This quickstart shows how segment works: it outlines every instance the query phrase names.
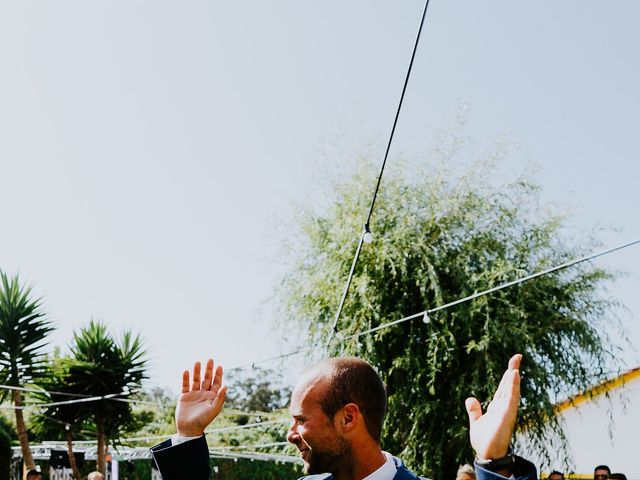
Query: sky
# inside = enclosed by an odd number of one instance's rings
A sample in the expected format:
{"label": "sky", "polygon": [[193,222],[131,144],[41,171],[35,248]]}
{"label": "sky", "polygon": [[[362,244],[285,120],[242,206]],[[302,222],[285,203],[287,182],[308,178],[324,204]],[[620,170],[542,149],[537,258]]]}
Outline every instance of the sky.
{"label": "sky", "polygon": [[[0,235],[0,268],[30,283],[57,327],[51,345],[66,346],[75,331],[93,318],[107,322],[115,333],[127,327],[143,334],[150,356],[150,383],[177,388],[180,372],[196,360],[212,356],[230,368],[284,352],[273,332],[274,315],[267,302],[278,280],[277,247],[282,231],[274,226],[291,218],[292,204],[315,201],[309,194],[327,159],[327,146],[347,154],[372,141],[382,159],[424,3],[377,0],[305,2],[294,0],[215,2],[185,1],[40,2],[0,2],[0,201],[3,208]],[[640,238],[638,225],[640,72],[637,53],[639,4],[630,0],[614,2],[539,2],[432,0],[390,157],[423,149],[432,142],[436,129],[452,120],[462,103],[468,105],[467,131],[482,145],[506,133],[520,146],[507,167],[516,171],[535,163],[544,199],[569,213],[577,232],[596,231],[605,247]],[[629,343],[618,353],[631,368],[640,362],[630,345],[640,345],[640,246],[597,260],[597,264],[628,272],[610,291],[628,308],[621,317]],[[299,368],[303,359],[291,359],[291,369]]]}

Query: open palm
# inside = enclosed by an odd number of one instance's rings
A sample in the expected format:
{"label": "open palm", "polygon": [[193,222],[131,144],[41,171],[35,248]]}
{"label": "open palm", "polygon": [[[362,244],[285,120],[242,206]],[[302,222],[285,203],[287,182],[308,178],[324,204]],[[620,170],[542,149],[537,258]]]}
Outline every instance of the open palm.
{"label": "open palm", "polygon": [[485,459],[497,459],[505,456],[508,450],[516,420],[520,395],[520,378],[519,369],[522,355],[518,354],[512,357],[491,402],[487,407],[487,411],[483,414],[479,401],[475,398],[468,398],[465,403],[470,422],[470,441],[478,457]]}
{"label": "open palm", "polygon": [[178,435],[184,437],[192,437],[202,435],[207,426],[214,420],[221,411],[225,400],[227,387],[222,387],[222,379],[223,373],[221,365],[217,367],[214,375],[214,360],[209,359],[206,366],[204,378],[201,383],[201,362],[196,362],[193,369],[193,382],[190,382],[189,370],[185,370],[183,374],[181,394],[178,401],[175,417]]}

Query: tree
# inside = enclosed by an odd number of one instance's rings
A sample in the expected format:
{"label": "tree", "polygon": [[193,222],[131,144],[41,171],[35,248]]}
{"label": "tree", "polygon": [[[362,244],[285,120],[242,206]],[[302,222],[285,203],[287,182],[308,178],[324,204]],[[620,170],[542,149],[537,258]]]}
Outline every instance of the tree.
{"label": "tree", "polygon": [[69,370],[74,363],[72,357],[63,357],[55,355],[49,360],[48,373],[46,380],[40,382],[39,386],[44,389],[42,393],[37,393],[33,396],[45,404],[53,404],[36,414],[33,423],[34,432],[40,437],[49,440],[66,440],[68,457],[74,480],[78,480],[82,478],[73,450],[73,441],[85,439],[83,428],[88,419],[88,410],[78,407],[77,403],[59,404],[60,401],[76,400],[85,394],[80,387],[70,376]]}
{"label": "tree", "polygon": [[[399,455],[414,469],[434,478],[454,478],[457,466],[474,458],[469,445],[464,399],[471,394],[487,404],[499,381],[505,360],[518,351],[524,354],[522,398],[519,426],[533,433],[536,449],[550,448],[544,435],[546,425],[561,434],[562,428],[554,414],[554,402],[592,384],[614,363],[609,335],[612,329],[609,312],[617,305],[607,297],[606,286],[615,275],[601,268],[586,264],[535,279],[432,314],[424,323],[420,317],[367,335],[348,338],[355,333],[455,300],[561,263],[588,252],[596,243],[587,237],[571,235],[566,219],[543,210],[537,184],[525,174],[498,183],[496,163],[510,152],[507,144],[499,144],[484,160],[462,163],[470,154],[468,140],[456,132],[432,151],[428,160],[405,161],[398,170],[386,169],[371,225],[374,243],[364,245],[338,328],[340,333],[330,347],[331,354],[354,354],[367,359],[379,370],[388,388],[389,406],[382,446]],[[296,325],[308,344],[323,346],[327,340],[372,193],[377,167],[364,161],[333,182],[329,205],[318,210],[305,210],[297,219],[301,229],[286,246],[289,262],[279,291],[288,332]]]}
{"label": "tree", "polygon": [[288,404],[291,393],[290,389],[283,387],[281,375],[278,374],[273,370],[256,367],[247,375],[240,375],[230,383],[229,393],[226,402],[227,409],[235,409],[248,412],[272,412],[276,410],[284,408]]}
{"label": "tree", "polygon": [[[0,383],[19,388],[29,384],[37,383],[43,376],[45,369],[45,357],[42,352],[47,335],[53,330],[52,324],[46,319],[41,307],[41,300],[32,298],[31,288],[20,284],[18,276],[9,278],[4,272],[0,272]],[[15,408],[16,428],[26,469],[33,469],[35,465],[29,446],[29,441],[22,409],[23,397],[21,390],[11,390],[11,398]],[[0,400],[4,400],[9,391],[5,390],[0,396]]]}
{"label": "tree", "polygon": [[[75,333],[71,348],[74,359],[69,369],[69,382],[83,393],[95,396],[105,396],[115,394],[126,395],[141,388],[142,381],[146,378],[146,356],[140,335],[135,336],[129,331],[124,331],[119,340],[114,340],[107,330],[106,325],[100,322],[91,321],[88,326]],[[110,441],[118,441],[119,434],[125,431],[128,424],[134,420],[131,403],[106,398],[98,401],[77,404],[82,416],[90,416],[95,424],[97,434],[98,470],[105,475],[106,469],[106,455]]]}

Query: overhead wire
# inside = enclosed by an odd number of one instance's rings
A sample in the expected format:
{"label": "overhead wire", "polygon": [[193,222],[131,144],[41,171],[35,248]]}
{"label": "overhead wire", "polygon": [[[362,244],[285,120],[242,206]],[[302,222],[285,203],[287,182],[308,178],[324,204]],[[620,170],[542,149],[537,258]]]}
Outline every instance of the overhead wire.
{"label": "overhead wire", "polygon": [[335,315],[332,327],[329,332],[329,336],[325,346],[325,352],[327,352],[330,345],[337,330],[338,323],[347,298],[350,286],[352,282],[355,270],[366,235],[371,235],[370,224],[381,182],[400,114],[411,73],[424,24],[430,0],[426,0],[417,34],[414,44],[412,53],[395,116],[379,174],[377,178],[376,184],[362,233],[361,233],[348,276],[344,287],[339,305]]}
{"label": "overhead wire", "polygon": [[[428,319],[429,314],[436,313],[490,294],[534,279],[539,277],[553,273],[596,258],[604,256],[635,245],[640,244],[640,238],[632,241],[625,243],[568,261],[560,264],[493,287],[458,299],[390,322],[384,323],[372,328],[364,330],[349,335],[339,336],[344,331],[338,332],[338,340],[342,342],[378,331],[399,324],[419,318]],[[249,364],[233,368],[235,369],[246,368],[246,366],[254,366],[262,362],[272,361],[288,357],[295,354],[306,353],[318,348],[317,346],[310,346],[307,348],[298,350],[269,358],[262,361],[256,361]]]}

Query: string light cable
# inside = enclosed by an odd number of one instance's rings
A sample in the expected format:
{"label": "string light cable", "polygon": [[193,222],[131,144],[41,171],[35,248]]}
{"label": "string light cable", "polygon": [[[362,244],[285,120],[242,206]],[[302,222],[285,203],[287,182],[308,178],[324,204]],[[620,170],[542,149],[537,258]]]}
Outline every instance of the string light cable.
{"label": "string light cable", "polygon": [[[425,323],[429,323],[429,314],[436,313],[490,294],[534,279],[549,274],[565,269],[584,262],[598,258],[635,245],[640,244],[640,238],[626,243],[588,255],[571,260],[563,263],[499,285],[458,299],[448,303],[429,309],[365,330],[354,333],[350,335],[339,335],[345,331],[338,332],[339,340],[342,342],[365,335],[409,321],[419,318],[423,319]],[[237,367],[231,370],[254,366],[260,363],[273,361],[294,355],[309,352],[317,348],[317,346],[309,346],[308,348],[302,349],[276,356],[249,364]]]}
{"label": "string light cable", "polygon": [[363,244],[372,242],[372,236],[370,228],[370,223],[377,198],[378,193],[397,125],[414,62],[425,20],[430,0],[426,0],[406,75],[392,127],[382,163],[364,226],[364,228],[360,236],[349,273],[342,295],[325,348],[325,354],[329,347],[337,330],[338,323],[349,291]]}
{"label": "string light cable", "polygon": [[[243,430],[255,428],[262,428],[264,427],[289,423],[291,419],[285,419],[281,419],[256,423],[241,425],[237,425],[226,427],[218,427],[205,430],[205,434],[223,433],[225,432]],[[122,441],[145,441],[170,438],[173,434],[163,434],[161,435],[151,435],[123,438]]]}
{"label": "string light cable", "polygon": [[602,256],[636,245],[640,243],[640,238],[639,239],[588,255],[571,260],[561,264],[499,285],[470,295],[434,308],[425,310],[421,312],[359,332],[346,336],[341,340],[344,341],[360,337],[402,323],[422,317],[425,323],[430,323],[429,314],[435,313],[473,300],[510,287],[521,284],[542,276],[547,275]]}
{"label": "string light cable", "polygon": [[[575,259],[547,269],[499,285],[467,296],[431,309],[426,310],[394,321],[385,323],[341,338],[342,342],[375,332],[396,325],[422,317],[424,322],[429,324],[429,315],[481,297],[532,280],[536,278],[556,272],[590,260],[639,244],[640,238],[630,242]],[[24,410],[32,408],[42,408],[54,406],[105,400],[134,400],[117,398],[122,395],[127,395],[133,392],[122,392],[120,393],[82,398],[72,400],[19,406],[11,405],[1,405],[0,409]],[[314,346],[307,349],[299,350],[270,358],[264,361],[271,361],[312,350]],[[43,390],[33,389],[4,385],[0,385],[0,388],[43,393]],[[50,392],[57,394],[63,394],[63,392]],[[251,366],[255,366],[258,362],[253,362]],[[74,396],[81,394],[66,394]],[[243,367],[235,367],[238,369]]]}
{"label": "string light cable", "polygon": [[[133,394],[137,391],[132,391],[102,396],[95,396],[84,394],[71,393],[52,391],[34,388],[10,386],[0,384],[0,389],[23,391],[24,392],[79,397],[83,400],[42,403],[24,405],[18,408],[12,406],[4,405],[0,406],[0,409],[31,409],[76,403],[91,401],[110,400],[136,404],[141,404],[153,406],[160,408],[172,408],[176,406],[175,402],[167,403],[156,402],[130,398],[120,398],[115,395]],[[225,408],[225,413],[230,415],[239,416],[251,416],[259,419],[271,415],[271,412],[249,411],[234,409],[229,409]]]}

